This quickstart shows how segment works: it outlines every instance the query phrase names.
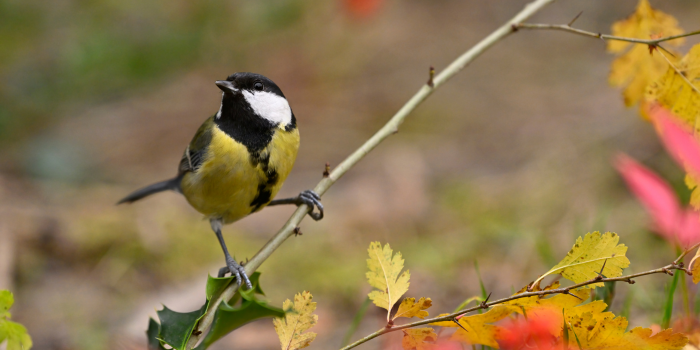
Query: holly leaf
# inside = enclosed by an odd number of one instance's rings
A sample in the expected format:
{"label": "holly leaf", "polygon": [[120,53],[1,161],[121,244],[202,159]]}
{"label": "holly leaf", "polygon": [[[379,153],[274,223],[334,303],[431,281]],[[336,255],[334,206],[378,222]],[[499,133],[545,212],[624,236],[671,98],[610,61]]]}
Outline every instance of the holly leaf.
{"label": "holly leaf", "polygon": [[416,302],[415,298],[407,298],[403,300],[398,309],[392,320],[400,317],[404,317],[408,318],[417,317],[421,319],[426,317],[430,314],[425,310],[432,306],[432,302],[431,298],[424,298],[422,297]]}
{"label": "holly leaf", "polygon": [[240,307],[233,307],[224,301],[216,312],[211,328],[201,345],[196,349],[205,349],[218,340],[234,330],[239,328],[246,324],[259,319],[276,317],[274,318],[285,317],[285,312],[281,309],[270,306],[266,303],[255,298],[256,288],[248,291],[240,291],[240,294],[243,299]]}
{"label": "holly leaf", "polygon": [[[535,286],[545,277],[552,274],[559,274],[575,283],[579,283],[591,280],[596,277],[600,273],[608,278],[622,276],[622,269],[628,267],[630,263],[626,255],[627,247],[623,244],[618,245],[619,237],[616,233],[608,232],[601,234],[599,232],[587,233],[583,238],[579,237],[574,246],[563,260],[549,271],[538,278],[534,283]],[[603,283],[595,283],[582,288],[592,288],[603,286]]]}
{"label": "holly leaf", "polygon": [[698,90],[700,86],[698,79],[700,76],[700,44],[692,47],[688,53],[678,62],[674,63],[675,67],[667,67],[664,73],[652,82],[646,90],[645,100],[649,102],[657,102],[662,106],[669,110],[682,122],[690,128],[700,132],[700,126],[696,122],[700,114],[700,94]]}
{"label": "holly leaf", "polygon": [[[650,52],[647,45],[634,44],[632,48],[627,50],[631,43],[613,40],[609,40],[607,46],[608,51],[614,53],[622,53],[612,64],[609,80],[610,85],[624,87],[623,96],[626,106],[631,106],[636,104],[644,97],[645,89],[649,83],[659,78],[668,69],[668,62],[658,53]],[[631,38],[650,39],[655,37],[670,36],[684,33],[674,17],[652,8],[647,0],[640,0],[635,12],[629,18],[614,23],[612,27],[612,35]],[[669,41],[664,45],[679,46],[684,42],[682,38]]]}
{"label": "holly leaf", "polygon": [[469,344],[480,344],[496,348],[498,348],[498,344],[496,340],[499,333],[500,327],[490,324],[502,320],[514,311],[514,307],[503,305],[497,305],[485,313],[461,317],[458,321],[461,326],[453,335],[451,339]]}
{"label": "holly leaf", "polygon": [[147,338],[147,345],[149,350],[165,350],[161,343],[159,339],[160,328],[160,324],[152,318],[149,318],[149,324],[148,328],[146,332]]}
{"label": "holly leaf", "polygon": [[378,289],[369,293],[369,298],[373,301],[376,306],[383,308],[387,310],[387,323],[390,319],[390,313],[393,306],[406,292],[409,286],[410,273],[407,269],[399,277],[399,274],[403,268],[404,262],[399,251],[394,255],[388,243],[382,248],[381,243],[377,242],[372,242],[368,250],[369,256],[367,263],[369,271],[365,274],[371,286]]}
{"label": "holly leaf", "polygon": [[293,303],[288,299],[282,304],[287,314],[282,318],[277,318],[273,320],[274,326],[280,340],[281,350],[295,350],[307,347],[315,338],[317,334],[313,332],[303,333],[316,324],[319,316],[312,314],[316,307],[316,303],[312,301],[313,295],[309,292],[305,291],[299,294],[296,294]]}
{"label": "holly leaf", "polygon": [[160,329],[158,338],[163,342],[175,349],[184,350],[187,343],[193,332],[197,322],[204,315],[208,302],[199,309],[191,312],[182,313],[174,311],[163,305],[163,309],[157,312],[160,322]]}
{"label": "holly leaf", "polygon": [[431,350],[436,348],[436,344],[433,343],[437,340],[437,335],[432,328],[426,327],[428,328],[416,328],[406,329],[402,330],[404,335],[402,341],[402,345],[403,349],[408,350]]}

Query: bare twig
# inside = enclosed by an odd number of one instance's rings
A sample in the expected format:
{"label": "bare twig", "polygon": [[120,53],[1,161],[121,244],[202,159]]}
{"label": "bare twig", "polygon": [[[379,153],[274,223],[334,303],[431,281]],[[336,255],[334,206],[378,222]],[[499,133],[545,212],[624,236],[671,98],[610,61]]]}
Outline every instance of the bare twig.
{"label": "bare twig", "polygon": [[660,43],[676,39],[700,34],[700,30],[683,34],[653,39],[642,39],[622,37],[611,35],[592,32],[574,28],[569,25],[539,24],[523,23],[514,24],[514,28],[518,29],[545,30],[557,30],[564,31],[580,35],[607,40],[612,40],[621,41],[640,44],[644,44],[652,46],[659,46]]}
{"label": "bare twig", "polygon": [[488,307],[514,300],[528,297],[537,296],[541,297],[552,294],[567,294],[578,298],[569,291],[595,283],[608,282],[617,282],[621,281],[634,284],[633,278],[648,275],[662,273],[666,273],[672,270],[682,270],[689,274],[689,271],[683,267],[681,260],[690,252],[700,246],[700,242],[686,250],[672,263],[663,267],[656,269],[634,274],[612,278],[601,278],[598,276],[588,281],[582,282],[571,286],[554,289],[521,293],[466,309],[447,315],[396,326],[390,329],[384,328],[373,333],[341,349],[342,350],[348,350],[379,336],[391,332],[442,321],[452,321],[459,317],[468,313],[482,309],[484,305]]}

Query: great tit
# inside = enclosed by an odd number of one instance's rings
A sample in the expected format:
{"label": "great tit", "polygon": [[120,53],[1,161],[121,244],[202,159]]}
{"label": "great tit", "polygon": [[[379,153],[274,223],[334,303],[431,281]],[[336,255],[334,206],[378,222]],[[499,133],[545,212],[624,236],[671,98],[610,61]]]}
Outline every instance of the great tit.
{"label": "great tit", "polygon": [[302,192],[296,197],[272,201],[290,172],[296,159],[300,138],[295,117],[286,98],[280,89],[273,81],[259,74],[238,72],[224,80],[216,81],[216,85],[222,90],[222,100],[219,110],[202,124],[185,150],[179,164],[177,176],[171,179],[156,183],[133,192],[117,203],[130,203],[161,191],[172,190],[183,194],[189,204],[206,217],[217,237],[225,255],[226,266],[220,269],[219,278],[229,272],[234,276],[239,287],[243,281],[248,289],[253,288],[243,268],[229,253],[221,233],[222,225],[234,222],[267,206],[285,204],[308,205],[311,218],[320,220],[324,213],[319,195],[310,190]]}

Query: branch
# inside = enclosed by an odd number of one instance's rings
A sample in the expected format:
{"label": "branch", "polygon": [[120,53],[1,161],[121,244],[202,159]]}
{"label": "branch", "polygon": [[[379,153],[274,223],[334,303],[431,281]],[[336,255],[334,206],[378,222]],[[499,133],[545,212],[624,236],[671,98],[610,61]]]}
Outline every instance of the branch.
{"label": "branch", "polygon": [[341,349],[342,350],[348,350],[379,336],[388,333],[441,321],[451,321],[458,317],[468,313],[517,299],[535,296],[543,296],[551,294],[571,294],[570,291],[581,287],[596,283],[607,282],[614,282],[623,281],[633,285],[636,282],[632,278],[648,275],[662,273],[673,275],[672,270],[679,270],[691,274],[683,265],[681,261],[688,253],[700,246],[700,242],[686,250],[675,260],[670,264],[660,268],[630,275],[612,278],[604,278],[600,275],[588,281],[561,288],[540,291],[526,292],[514,295],[491,302],[484,302],[474,307],[443,316],[419,321],[401,325],[390,328],[383,328]]}
{"label": "branch", "polygon": [[675,39],[691,36],[700,34],[700,30],[688,33],[655,39],[642,39],[622,37],[605,34],[591,32],[574,28],[569,25],[537,24],[519,23],[513,26],[514,29],[529,29],[534,30],[538,29],[553,30],[557,30],[569,32],[580,35],[607,40],[612,40],[621,41],[640,44],[644,44],[656,47],[661,43]]}
{"label": "branch", "polygon": [[[530,3],[508,22],[497,29],[459,57],[431,80],[432,84],[425,84],[419,90],[389,121],[368,140],[336,167],[315,186],[314,191],[321,196],[339,179],[359,161],[387,137],[397,132],[399,127],[410,113],[437,89],[467,66],[471,62],[496,43],[515,31],[515,25],[525,20],[556,0],[535,0]],[[294,230],[306,215],[309,209],[306,205],[301,205],[297,209],[283,226],[245,266],[246,273],[250,275],[288,238],[293,234]],[[215,312],[223,300],[229,300],[236,293],[236,284],[232,283],[216,299],[211,301],[208,312],[199,322],[196,330],[203,331],[210,327],[213,321]],[[204,331],[198,335],[192,335],[186,349],[192,349],[204,335]]]}

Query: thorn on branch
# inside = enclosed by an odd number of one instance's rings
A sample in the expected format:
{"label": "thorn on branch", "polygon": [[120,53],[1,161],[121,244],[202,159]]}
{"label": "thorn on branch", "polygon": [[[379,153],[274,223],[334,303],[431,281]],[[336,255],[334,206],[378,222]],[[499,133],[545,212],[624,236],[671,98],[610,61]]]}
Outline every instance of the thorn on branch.
{"label": "thorn on branch", "polygon": [[629,278],[625,281],[630,284],[634,284],[637,282],[635,281],[630,278]]}
{"label": "thorn on branch", "polygon": [[427,85],[432,88],[434,88],[434,81],[433,81],[435,73],[435,68],[431,65],[429,69],[429,81],[428,79]]}
{"label": "thorn on branch", "polygon": [[572,293],[568,290],[567,290],[562,294],[566,294],[574,297],[578,299],[583,301],[583,299],[576,295]]}
{"label": "thorn on branch", "polygon": [[326,161],[324,170],[323,175],[324,179],[325,178],[329,177],[330,173],[330,163]]}
{"label": "thorn on branch", "polygon": [[601,279],[606,277],[601,273],[604,271],[605,266],[607,262],[607,259],[605,259],[601,269],[599,273],[597,273],[598,277],[597,275],[596,279]]}
{"label": "thorn on branch", "polygon": [[295,237],[298,236],[299,236],[303,235],[299,226],[298,226],[294,228],[293,233]]}
{"label": "thorn on branch", "polygon": [[456,317],[452,319],[453,322],[462,329],[466,332],[468,332],[468,330],[462,325],[458,322]]}
{"label": "thorn on branch", "polygon": [[485,309],[486,309],[490,306],[487,305],[488,301],[490,298],[492,294],[492,293],[493,292],[489,293],[486,299],[479,304],[480,308]]}
{"label": "thorn on branch", "polygon": [[519,25],[515,23],[514,22],[511,26],[512,33],[513,32],[517,32],[519,29]]}
{"label": "thorn on branch", "polygon": [[583,14],[583,11],[579,12],[567,25],[568,27],[572,26],[575,21]]}

